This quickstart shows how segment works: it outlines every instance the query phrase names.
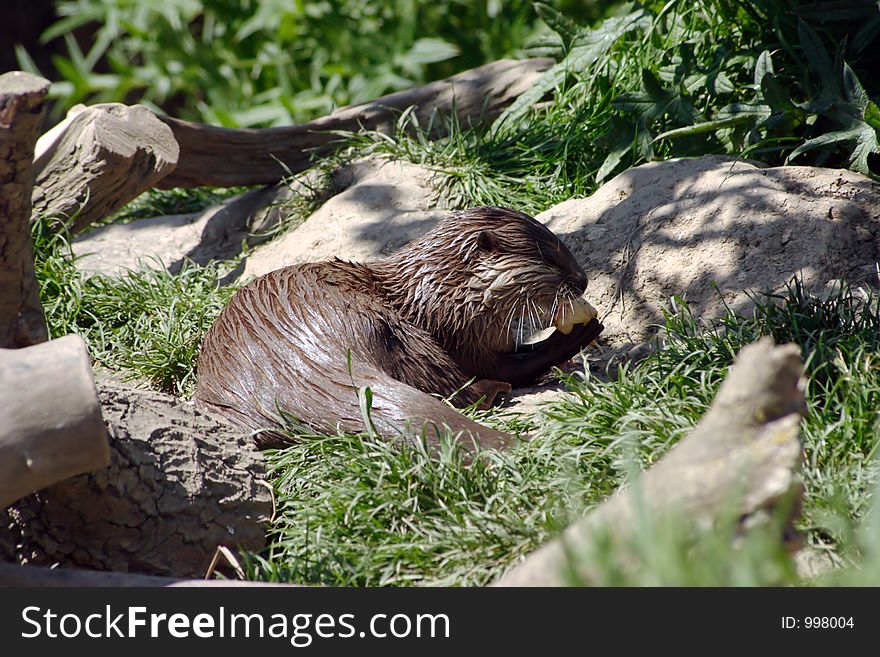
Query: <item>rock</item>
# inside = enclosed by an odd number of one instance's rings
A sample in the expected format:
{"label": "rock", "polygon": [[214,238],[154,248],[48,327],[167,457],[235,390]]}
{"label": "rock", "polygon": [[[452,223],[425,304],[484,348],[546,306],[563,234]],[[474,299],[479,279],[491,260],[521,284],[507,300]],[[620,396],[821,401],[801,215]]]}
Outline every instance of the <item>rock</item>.
{"label": "rock", "polygon": [[41,565],[57,565],[162,575],[202,577],[218,545],[255,551],[263,547],[272,507],[271,491],[265,480],[265,462],[249,437],[230,427],[226,422],[196,410],[191,404],[161,393],[134,389],[103,381],[99,383],[102,411],[111,439],[111,466],[68,479],[20,500],[0,514],[0,555],[11,561]]}
{"label": "rock", "polygon": [[333,187],[344,190],[329,200],[296,229],[261,247],[249,256],[243,278],[255,277],[290,264],[339,258],[356,261],[370,260],[387,255],[433,227],[443,215],[443,203],[434,185],[435,174],[427,169],[410,163],[367,159],[357,162],[334,176]]}
{"label": "rock", "polygon": [[723,312],[725,302],[737,311],[747,311],[751,303],[747,291],[780,290],[797,273],[809,289],[820,293],[829,281],[840,279],[854,285],[877,285],[878,239],[880,232],[880,184],[848,170],[801,167],[760,168],[753,164],[717,156],[645,164],[618,175],[589,198],[568,200],[538,215],[567,244],[584,267],[590,280],[586,296],[598,309],[606,328],[601,339],[614,346],[643,343],[663,321],[661,310],[673,294],[683,296],[696,317],[715,317]]}
{"label": "rock", "polygon": [[77,237],[72,244],[79,270],[89,274],[99,273],[111,276],[119,276],[127,271],[145,268],[166,268],[173,272],[179,271],[186,259],[202,266],[213,260],[219,261],[232,259],[240,254],[243,243],[256,244],[266,238],[260,235],[278,225],[287,216],[283,204],[291,200],[296,193],[283,184],[249,191],[200,212],[139,219],[123,224],[110,224]]}

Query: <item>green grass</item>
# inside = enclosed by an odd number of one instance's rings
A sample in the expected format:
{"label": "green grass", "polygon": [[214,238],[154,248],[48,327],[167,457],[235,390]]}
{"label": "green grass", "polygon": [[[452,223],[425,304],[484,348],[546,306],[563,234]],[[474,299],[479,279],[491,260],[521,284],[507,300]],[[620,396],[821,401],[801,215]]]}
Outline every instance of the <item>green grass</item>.
{"label": "green grass", "polygon": [[171,274],[154,263],[119,278],[102,275],[86,275],[77,270],[68,239],[64,232],[50,233],[36,222],[33,232],[36,256],[35,270],[52,338],[71,333],[80,334],[87,344],[94,363],[122,373],[126,378],[146,381],[157,389],[181,395],[191,394],[195,384],[195,363],[202,337],[235,289],[219,287],[218,281],[229,265],[224,263],[206,267],[184,266],[178,274]]}
{"label": "green grass", "polygon": [[174,188],[165,190],[149,189],[107,219],[107,223],[126,223],[136,219],[166,215],[185,214],[199,211],[220,203],[247,190],[245,187],[232,187],[230,188],[194,188],[190,189]]}
{"label": "green grass", "polygon": [[[713,326],[699,326],[683,305],[667,318],[665,346],[636,366],[623,367],[610,382],[588,375],[567,377],[571,395],[546,407],[527,442],[506,452],[488,452],[469,465],[454,445],[448,444],[439,459],[416,447],[399,447],[357,436],[316,437],[293,431],[302,441],[287,449],[268,453],[278,508],[269,551],[246,558],[249,577],[340,585],[485,584],[615,490],[636,470],[649,467],[692,428],[708,407],[735,353],[744,345],[765,334],[802,345],[809,366],[808,415],[803,424],[805,498],[799,528],[815,548],[835,550],[842,559],[856,563],[878,551],[874,540],[864,544],[856,528],[869,509],[876,475],[877,413],[880,406],[880,353],[877,349],[878,303],[842,291],[824,300],[808,295],[796,282],[783,298],[762,298],[752,317],[729,314]],[[698,530],[674,515],[661,521],[647,521],[628,545],[597,541],[589,557],[603,566],[597,584],[769,585],[799,583],[793,564],[781,547],[778,522],[772,519],[750,531],[745,541],[736,541],[737,518],[721,518],[712,531]],[[635,572],[620,559],[622,553],[640,564]],[[842,580],[858,584],[860,575],[846,571]]]}

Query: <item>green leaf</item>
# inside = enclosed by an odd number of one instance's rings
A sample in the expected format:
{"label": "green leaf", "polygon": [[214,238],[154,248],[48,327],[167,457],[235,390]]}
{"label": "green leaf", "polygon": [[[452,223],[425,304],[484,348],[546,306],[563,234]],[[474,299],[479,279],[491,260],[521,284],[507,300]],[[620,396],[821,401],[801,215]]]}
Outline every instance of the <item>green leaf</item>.
{"label": "green leaf", "polygon": [[615,97],[612,101],[612,106],[638,116],[644,116],[653,110],[656,111],[656,102],[650,95],[642,91],[637,92],[625,92]]}
{"label": "green leaf", "polygon": [[833,62],[826,49],[819,35],[804,21],[800,19],[798,27],[799,36],[804,55],[811,70],[818,76],[823,96],[828,94],[835,95],[834,91],[837,85],[837,79]]}
{"label": "green leaf", "polygon": [[537,38],[527,43],[524,49],[529,58],[548,57],[558,61],[564,57],[566,52],[563,44],[558,35],[545,35]]}
{"label": "green leaf", "polygon": [[108,31],[101,31],[98,34],[85,60],[85,64],[88,70],[93,70],[97,64],[106,53],[108,49],[112,44],[116,35]]}
{"label": "green leaf", "polygon": [[880,36],[880,12],[861,27],[852,41],[852,48],[851,53],[855,55],[861,54],[864,51]]}
{"label": "green leaf", "polygon": [[654,155],[652,134],[648,127],[640,121],[636,124],[635,147],[636,154],[642,161],[650,161]]}
{"label": "green leaf", "polygon": [[371,413],[373,402],[373,395],[370,386],[358,387],[358,396],[360,411],[368,434],[372,437],[376,437],[378,433],[372,419]]}
{"label": "green leaf", "polygon": [[419,38],[404,56],[408,64],[419,66],[438,62],[453,58],[459,54],[458,47],[442,39],[436,38]]}
{"label": "green leaf", "polygon": [[583,29],[573,21],[559,12],[554,8],[542,2],[535,2],[533,5],[536,12],[546,25],[556,33],[561,38],[566,50],[571,46],[578,34]]}
{"label": "green leaf", "polygon": [[37,66],[25,48],[20,44],[14,44],[15,52],[18,65],[20,69],[35,75],[42,75]]}
{"label": "green leaf", "polygon": [[858,133],[850,130],[838,131],[823,134],[818,137],[807,140],[791,152],[786,159],[786,164],[789,164],[796,157],[810,150],[821,147],[851,141],[858,138]]}
{"label": "green leaf", "polygon": [[92,70],[88,65],[85,57],[76,40],[72,34],[65,34],[64,39],[69,56],[69,61],[71,65],[75,67],[79,74],[85,78]]}
{"label": "green leaf", "polygon": [[827,133],[806,141],[789,154],[786,160],[786,165],[798,155],[813,149],[844,143],[855,142],[849,157],[849,165],[853,170],[866,175],[870,174],[867,160],[870,153],[880,153],[880,142],[878,142],[877,131],[870,125],[862,121],[854,120],[852,124],[848,129]]}
{"label": "green leaf", "polygon": [[283,106],[272,103],[265,104],[249,108],[242,110],[232,111],[229,115],[231,119],[230,124],[239,127],[245,128],[260,125],[277,126],[290,124],[291,118]]}
{"label": "green leaf", "polygon": [[58,20],[42,33],[40,37],[40,42],[45,44],[58,37],[72,32],[78,28],[92,21],[103,21],[104,13],[100,7],[96,7],[90,10],[85,10],[81,9],[75,14]]}
{"label": "green leaf", "polygon": [[865,122],[876,130],[880,132],[880,109],[876,104],[869,100],[864,115]]}
{"label": "green leaf", "polygon": [[[260,32],[270,34],[278,30],[278,18],[295,10],[291,9],[289,0],[262,0],[256,4],[256,10],[250,18],[240,25],[235,35],[236,41],[242,41],[251,35]],[[173,13],[170,18],[175,18]]]}
{"label": "green leaf", "polygon": [[648,68],[643,68],[641,74],[642,86],[645,92],[652,98],[659,100],[672,97],[672,92],[664,88],[656,76]]}
{"label": "green leaf", "polygon": [[[807,57],[810,71],[819,79],[819,87],[818,92],[807,90],[808,96],[807,101],[795,105],[799,108],[813,114],[827,115],[837,120],[837,114],[843,113],[852,115],[854,113],[846,109],[850,106],[846,101],[841,86],[844,67],[844,52],[846,45],[846,37],[838,44],[833,62],[825,49],[819,36],[808,26],[804,25],[801,31],[804,42],[804,52]],[[841,102],[848,107],[841,108]]]}
{"label": "green leaf", "polygon": [[734,119],[740,117],[744,120],[761,119],[765,118],[771,114],[771,109],[768,105],[759,103],[731,103],[717,112],[716,116],[716,120],[721,120]]}
{"label": "green leaf", "polygon": [[756,60],[754,78],[754,82],[757,87],[761,89],[762,82],[765,76],[769,74],[773,75],[774,71],[771,55],[768,50],[763,50]]}
{"label": "green leaf", "polygon": [[631,150],[634,145],[630,142],[609,152],[609,153],[597,172],[595,177],[596,183],[601,184],[618,166],[625,155]]}
{"label": "green leaf", "polygon": [[596,182],[601,183],[616,169],[626,154],[633,150],[636,140],[637,126],[616,116],[611,118],[611,124],[608,130],[599,140],[600,145],[608,148],[609,152],[596,174]]}
{"label": "green leaf", "polygon": [[723,71],[719,71],[716,75],[709,77],[709,88],[712,93],[716,95],[733,93],[736,89],[736,87],[727,75]]}
{"label": "green leaf", "polygon": [[83,93],[88,86],[87,82],[75,65],[69,59],[59,56],[55,56],[51,59],[55,67],[67,81],[71,82],[80,94]]}
{"label": "green leaf", "polygon": [[843,81],[844,91],[847,99],[863,114],[867,107],[870,100],[868,96],[855,73],[847,63],[843,64]]}
{"label": "green leaf", "polygon": [[582,30],[571,50],[565,58],[543,74],[530,89],[522,94],[496,119],[491,128],[493,133],[505,126],[513,125],[524,117],[533,105],[542,99],[549,91],[562,85],[568,75],[584,73],[602,56],[607,53],[617,40],[629,31],[650,26],[650,15],[645,9],[639,9],[624,16],[609,18],[594,30]]}
{"label": "green leaf", "polygon": [[673,83],[677,86],[681,84],[690,74],[698,68],[694,53],[694,44],[685,42],[678,45],[678,52],[679,60],[675,65],[673,77]]}
{"label": "green leaf", "polygon": [[754,120],[754,114],[741,113],[725,118],[712,120],[698,123],[688,126],[667,131],[658,135],[653,140],[653,144],[663,139],[671,139],[689,136],[702,133],[715,131],[723,128],[727,128]]}
{"label": "green leaf", "polygon": [[786,90],[783,88],[778,79],[774,74],[765,74],[761,81],[761,95],[766,103],[775,111],[781,111],[794,108],[794,106],[790,97]]}
{"label": "green leaf", "polygon": [[815,21],[820,21],[824,23],[861,23],[877,13],[877,5],[875,0],[829,0],[824,2],[811,2],[808,6],[794,8],[793,13],[799,17]]}
{"label": "green leaf", "polygon": [[697,122],[699,118],[699,114],[687,98],[674,91],[664,88],[655,75],[649,69],[642,69],[642,92],[627,92],[619,95],[612,101],[612,105],[619,108],[632,113],[641,118],[646,124],[668,113],[678,122],[690,124]]}
{"label": "green leaf", "polygon": [[880,153],[880,141],[878,141],[878,134],[876,129],[867,123],[861,123],[858,128],[859,137],[855,146],[850,156],[849,164],[852,169],[864,175],[872,175],[868,163],[868,156],[873,153]]}

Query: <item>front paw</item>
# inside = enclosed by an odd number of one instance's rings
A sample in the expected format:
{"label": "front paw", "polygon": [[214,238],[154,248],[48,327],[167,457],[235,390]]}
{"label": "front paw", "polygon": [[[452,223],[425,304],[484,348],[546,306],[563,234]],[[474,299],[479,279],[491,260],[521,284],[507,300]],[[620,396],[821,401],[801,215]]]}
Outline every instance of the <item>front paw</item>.
{"label": "front paw", "polygon": [[469,387],[481,400],[478,405],[479,410],[485,410],[489,408],[493,405],[498,394],[510,392],[513,388],[509,382],[490,379],[480,379],[474,383]]}

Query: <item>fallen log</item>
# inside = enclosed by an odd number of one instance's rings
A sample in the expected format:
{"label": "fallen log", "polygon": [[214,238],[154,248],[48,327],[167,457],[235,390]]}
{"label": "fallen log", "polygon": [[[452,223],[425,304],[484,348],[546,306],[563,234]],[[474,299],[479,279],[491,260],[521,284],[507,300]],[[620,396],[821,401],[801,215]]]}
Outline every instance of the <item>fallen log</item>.
{"label": "fallen log", "polygon": [[71,109],[67,118],[40,138],[37,144],[34,165],[37,172],[33,195],[34,211],[46,217],[72,221],[69,226],[71,232],[75,233],[97,220],[107,217],[169,174],[177,165],[179,149],[171,130],[147,108],[111,103],[87,107],[79,105]]}
{"label": "fallen log", "polygon": [[49,342],[21,349],[0,349],[0,473],[0,509],[40,489],[73,476],[101,468],[110,463],[107,433],[102,419],[86,346],[79,336],[69,335]]}
{"label": "fallen log", "polygon": [[797,345],[774,346],[771,338],[763,338],[756,343],[745,347],[738,356],[710,409],[690,434],[624,492],[608,499],[571,526],[557,539],[538,549],[496,582],[495,586],[560,586],[572,581],[590,581],[593,565],[579,556],[587,553],[592,539],[621,539],[634,534],[637,516],[651,517],[669,513],[703,524],[710,523],[728,510],[731,501],[736,501],[739,516],[748,516],[773,505],[799,489],[797,472],[801,459],[799,432],[800,419],[805,413],[803,366]]}
{"label": "fallen log", "polygon": [[[553,64],[551,59],[537,58],[524,61],[501,60],[419,87],[388,95],[365,104],[341,108],[329,115],[301,125],[263,129],[230,129],[188,122],[168,117],[159,117],[171,128],[180,147],[178,167],[158,183],[160,188],[207,186],[223,187],[275,183],[288,174],[302,171],[310,166],[314,156],[330,154],[339,146],[338,131],[375,130],[388,133],[392,131],[402,110],[413,107],[420,124],[425,128],[434,114],[449,115],[454,111],[460,124],[465,127],[492,120],[508,105],[531,86],[535,79]],[[436,136],[442,135],[442,121],[434,121]]]}
{"label": "fallen log", "polygon": [[73,477],[21,499],[0,514],[0,559],[30,565],[45,565],[197,578],[205,573],[219,545],[255,551],[264,547],[267,523],[272,513],[272,492],[265,480],[265,461],[250,439],[223,421],[195,410],[193,405],[164,394],[103,381],[98,385],[101,407],[110,437],[110,466],[92,473]]}
{"label": "fallen log", "polygon": [[30,234],[31,196],[34,179],[33,159],[34,147],[42,122],[49,85],[48,80],[21,72],[11,72],[0,75],[0,347],[11,348],[27,346],[48,340],[48,332],[34,272],[34,257]]}

